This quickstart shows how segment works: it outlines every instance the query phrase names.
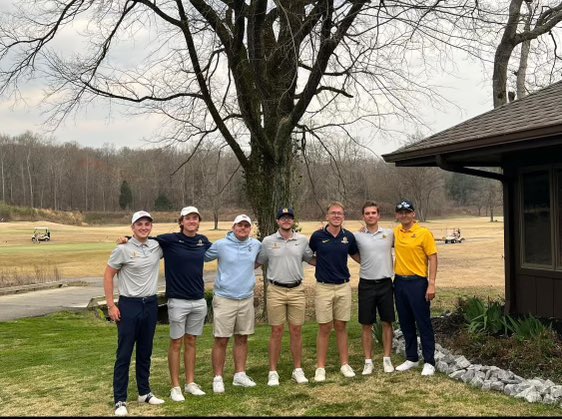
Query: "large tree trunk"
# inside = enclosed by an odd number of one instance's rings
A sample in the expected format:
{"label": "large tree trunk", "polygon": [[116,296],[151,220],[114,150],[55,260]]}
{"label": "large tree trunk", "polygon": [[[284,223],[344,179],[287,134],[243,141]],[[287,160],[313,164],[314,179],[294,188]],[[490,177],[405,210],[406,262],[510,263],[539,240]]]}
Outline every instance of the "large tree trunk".
{"label": "large tree trunk", "polygon": [[275,215],[279,208],[285,206],[293,206],[292,175],[294,164],[292,145],[290,132],[286,138],[281,139],[277,138],[275,142],[275,156],[269,157],[261,153],[259,146],[253,146],[252,151],[245,169],[246,189],[248,199],[257,218],[258,226],[258,236],[260,240],[277,230]]}
{"label": "large tree trunk", "polygon": [[493,106],[496,108],[508,102],[506,89],[507,81],[507,73],[509,60],[516,45],[515,38],[516,37],[521,5],[523,0],[512,0],[509,9],[509,17],[501,41],[497,48],[494,61],[494,65],[492,85],[493,89]]}
{"label": "large tree trunk", "polygon": [[[526,96],[526,78],[528,62],[528,56],[529,58],[531,40],[525,40],[521,45],[521,52],[518,71],[517,72],[516,87],[517,99],[520,99]],[[533,11],[530,3],[526,2],[526,5],[528,10],[528,14],[526,18],[524,30],[527,32],[531,30],[531,22],[533,15]]]}
{"label": "large tree trunk", "polygon": [[[256,216],[258,225],[257,233],[260,240],[277,230],[277,226],[275,216],[278,209],[285,206],[293,206],[292,176],[293,164],[293,155],[290,138],[279,143],[286,145],[277,150],[278,159],[274,162],[257,152],[258,148],[254,146],[245,171],[246,187],[247,196]],[[267,290],[267,265],[263,265],[262,270],[263,278],[264,298]],[[265,297],[262,314],[265,318],[267,311],[267,303]]]}

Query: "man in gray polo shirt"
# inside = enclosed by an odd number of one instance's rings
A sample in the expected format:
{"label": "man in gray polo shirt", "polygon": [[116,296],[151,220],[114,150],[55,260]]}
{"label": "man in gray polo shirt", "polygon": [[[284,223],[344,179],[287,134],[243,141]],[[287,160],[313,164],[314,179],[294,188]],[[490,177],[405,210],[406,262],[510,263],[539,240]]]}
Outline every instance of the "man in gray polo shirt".
{"label": "man in gray polo shirt", "polygon": [[264,238],[261,250],[256,261],[259,265],[267,263],[267,278],[269,282],[267,289],[267,304],[268,320],[271,326],[271,335],[269,343],[269,361],[270,369],[268,377],[268,386],[279,386],[279,376],[276,370],[280,357],[285,323],[288,318],[290,335],[290,344],[294,365],[292,377],[299,385],[309,382],[302,369],[302,328],[305,318],[305,306],[306,302],[305,289],[302,283],[304,278],[303,261],[311,262],[314,254],[308,245],[307,238],[293,230],[295,224],[293,208],[280,208],[276,217],[279,228],[277,232]]}
{"label": "man in gray polo shirt", "polygon": [[391,354],[393,333],[392,324],[395,320],[392,278],[393,273],[392,249],[394,242],[393,231],[379,226],[380,214],[378,206],[374,201],[366,201],[362,208],[363,217],[366,227],[365,231],[354,233],[359,250],[360,258],[360,280],[358,288],[358,318],[362,328],[362,343],[365,359],[362,375],[370,375],[373,371],[372,355],[373,351],[373,342],[372,327],[376,320],[377,309],[382,322],[383,332],[383,368],[386,373],[394,371],[390,356]]}
{"label": "man in gray polo shirt", "polygon": [[[113,382],[115,409],[115,416],[126,416],[128,412],[126,406],[129,377],[129,371],[133,350],[136,343],[136,377],[139,402],[154,405],[165,403],[152,394],[149,382],[151,358],[158,311],[157,298],[157,289],[160,260],[164,254],[156,241],[148,238],[152,230],[152,217],[146,210],[133,213],[131,228],[134,236],[125,244],[121,244],[114,249],[110,257],[104,273],[104,290],[110,319],[117,323],[118,341]],[[117,275],[117,285],[119,293],[119,299],[116,305],[113,296],[115,275]]]}

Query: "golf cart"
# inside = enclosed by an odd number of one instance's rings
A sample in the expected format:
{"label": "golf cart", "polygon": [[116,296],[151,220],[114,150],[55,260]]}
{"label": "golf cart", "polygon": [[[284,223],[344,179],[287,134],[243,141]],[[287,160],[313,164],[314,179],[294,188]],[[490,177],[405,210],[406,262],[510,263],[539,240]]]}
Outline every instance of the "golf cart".
{"label": "golf cart", "polygon": [[464,241],[464,237],[462,237],[460,230],[460,228],[455,228],[451,229],[448,229],[445,236],[444,240],[446,244],[451,243],[461,243]]}
{"label": "golf cart", "polygon": [[51,237],[51,233],[48,227],[35,227],[34,230],[32,237],[32,242],[34,243],[38,243],[42,241],[50,241]]}

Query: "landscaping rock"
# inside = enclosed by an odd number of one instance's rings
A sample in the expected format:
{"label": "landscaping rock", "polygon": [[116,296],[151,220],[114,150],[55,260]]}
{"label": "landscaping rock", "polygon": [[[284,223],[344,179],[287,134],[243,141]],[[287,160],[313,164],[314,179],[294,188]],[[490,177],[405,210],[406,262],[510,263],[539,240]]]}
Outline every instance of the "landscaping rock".
{"label": "landscaping rock", "polygon": [[[460,380],[476,388],[480,388],[484,391],[500,391],[507,395],[534,403],[541,402],[547,404],[559,404],[562,408],[562,385],[558,385],[550,380],[544,380],[539,377],[535,377],[531,379],[526,379],[515,374],[511,371],[492,366],[473,364],[463,355],[455,355],[440,345],[436,344],[435,358],[437,371],[447,374],[451,379]],[[405,354],[405,345],[402,331],[396,330],[393,342],[393,346],[396,353]],[[418,337],[418,351],[421,361],[421,345]]]}

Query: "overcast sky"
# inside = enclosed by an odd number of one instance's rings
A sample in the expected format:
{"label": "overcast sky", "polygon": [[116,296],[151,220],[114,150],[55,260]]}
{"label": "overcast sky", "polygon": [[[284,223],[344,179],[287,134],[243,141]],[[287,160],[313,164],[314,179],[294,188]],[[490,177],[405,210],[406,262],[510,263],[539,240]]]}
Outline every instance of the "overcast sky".
{"label": "overcast sky", "polygon": [[[59,143],[76,141],[80,145],[98,148],[110,143],[117,147],[128,146],[149,148],[155,145],[149,141],[155,137],[161,122],[157,117],[138,116],[134,117],[124,114],[118,104],[107,110],[107,102],[92,103],[75,116],[66,120],[52,133],[47,132],[47,127],[41,124],[45,117],[41,103],[43,85],[38,81],[20,86],[23,99],[17,102],[5,97],[0,97],[0,134],[19,135],[28,130],[40,134],[52,135]],[[423,120],[427,122],[430,131],[419,129],[424,134],[429,135],[451,127],[465,120],[492,109],[490,75],[484,75],[479,64],[464,62],[459,56],[455,78],[445,73],[434,75],[434,84],[442,86],[439,91],[447,99],[459,107],[448,106],[445,111],[436,111],[422,103],[414,112],[421,113]],[[370,143],[369,147],[379,154],[388,153],[398,148],[405,139],[405,135],[397,135],[394,140],[377,143]],[[0,14],[7,9],[9,3],[5,0],[0,0]],[[75,43],[75,38],[70,37],[62,42]],[[120,59],[128,59],[124,54],[119,54]]]}
{"label": "overcast sky", "polygon": [[[75,141],[82,145],[98,148],[106,144],[112,144],[116,146],[153,147],[151,142],[161,123],[156,117],[150,118],[146,116],[137,117],[127,116],[116,105],[110,112],[99,105],[91,105],[75,117],[65,120],[61,126],[50,134],[60,143]],[[445,111],[436,111],[428,107],[421,106],[416,111],[421,112],[430,129],[428,135],[444,130],[470,118],[492,109],[491,84],[476,66],[467,65],[463,66],[465,70],[459,72],[456,79],[444,74],[436,77],[441,77],[441,94],[457,105],[460,109],[451,106]],[[44,118],[40,102],[40,90],[30,85],[29,89],[24,88],[23,92],[26,102],[21,101],[17,103],[0,97],[0,134],[18,135],[28,130],[39,134],[46,133],[47,128],[41,124]],[[371,145],[375,152],[382,154],[392,151],[400,146],[401,142],[405,139],[403,135],[397,135],[395,141]]]}

